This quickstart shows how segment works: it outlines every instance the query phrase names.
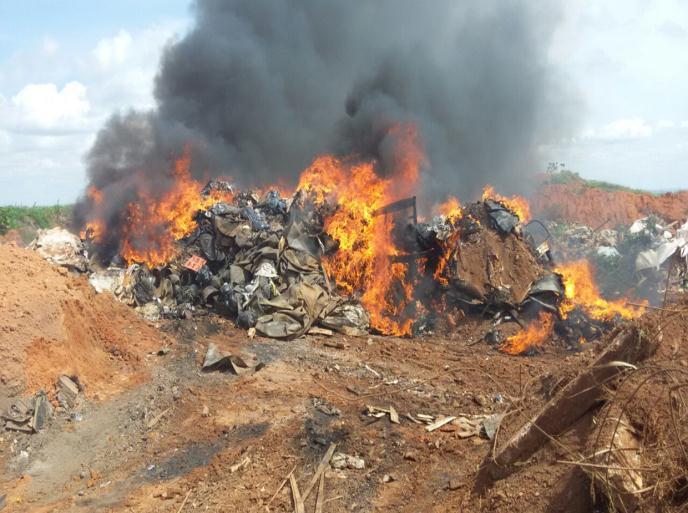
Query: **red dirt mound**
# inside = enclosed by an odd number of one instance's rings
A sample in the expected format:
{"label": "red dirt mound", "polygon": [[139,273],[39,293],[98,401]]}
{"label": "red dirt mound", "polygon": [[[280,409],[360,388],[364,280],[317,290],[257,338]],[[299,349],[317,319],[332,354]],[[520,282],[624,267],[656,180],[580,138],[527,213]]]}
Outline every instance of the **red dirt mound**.
{"label": "red dirt mound", "polygon": [[138,317],[133,310],[116,302],[112,296],[94,293],[85,276],[76,276],[61,268],[51,265],[34,252],[8,244],[0,244],[0,375],[0,398],[41,389],[51,390],[60,374],[76,375],[84,386],[86,396],[105,398],[145,379],[147,374],[143,360],[145,353],[159,348],[166,343],[157,330]]}
{"label": "red dirt mound", "polygon": [[688,217],[688,191],[658,195],[625,191],[610,191],[588,186],[582,181],[568,184],[544,184],[532,199],[531,204],[535,217],[556,220],[573,221],[592,226],[596,226],[606,221],[612,226],[619,223],[628,225],[637,219],[653,213],[668,221],[682,221]]}

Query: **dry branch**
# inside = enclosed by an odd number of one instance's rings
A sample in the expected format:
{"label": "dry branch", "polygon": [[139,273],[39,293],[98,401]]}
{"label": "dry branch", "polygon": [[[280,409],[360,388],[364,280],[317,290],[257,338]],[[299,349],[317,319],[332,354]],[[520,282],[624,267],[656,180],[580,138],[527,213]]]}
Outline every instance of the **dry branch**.
{"label": "dry branch", "polygon": [[641,362],[656,352],[659,342],[657,338],[651,340],[641,337],[636,326],[631,326],[620,331],[593,364],[568,384],[529,421],[502,447],[497,450],[494,457],[487,460],[481,470],[482,477],[490,481],[504,478],[516,470],[518,463],[526,461],[547,441],[548,436],[557,436],[563,432],[605,397],[605,386],[628,367],[618,364],[618,362],[634,363]]}

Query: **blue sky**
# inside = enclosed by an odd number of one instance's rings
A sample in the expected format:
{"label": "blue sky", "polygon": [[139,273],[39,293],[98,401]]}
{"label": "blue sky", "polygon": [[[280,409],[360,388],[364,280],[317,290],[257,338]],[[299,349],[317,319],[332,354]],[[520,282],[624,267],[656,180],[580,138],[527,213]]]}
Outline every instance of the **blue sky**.
{"label": "blue sky", "polygon": [[[83,156],[92,143],[97,130],[114,110],[153,108],[152,85],[163,45],[186,32],[193,20],[189,0],[122,0],[115,2],[36,0],[0,0],[0,204],[44,204],[73,202],[85,186]],[[688,72],[688,3],[683,0],[566,0],[564,21],[549,52],[561,67],[563,79],[580,92],[580,129],[571,137],[552,147],[542,147],[543,169],[548,160],[557,160],[585,176],[653,190],[688,188]]]}
{"label": "blue sky", "polygon": [[62,2],[54,0],[0,0],[0,59],[4,61],[17,51],[28,50],[40,44],[44,37],[57,37],[65,49],[80,50],[87,44],[96,42],[109,33],[114,33],[124,28],[131,31],[143,29],[153,24],[186,18],[190,15],[189,0],[119,0],[115,2],[98,2],[82,0],[70,0]]}

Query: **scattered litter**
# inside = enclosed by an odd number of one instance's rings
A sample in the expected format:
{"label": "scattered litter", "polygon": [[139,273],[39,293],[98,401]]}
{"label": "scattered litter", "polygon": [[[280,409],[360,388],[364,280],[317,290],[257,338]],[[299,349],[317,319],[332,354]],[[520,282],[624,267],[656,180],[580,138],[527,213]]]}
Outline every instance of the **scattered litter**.
{"label": "scattered litter", "polygon": [[382,379],[382,375],[378,372],[373,369],[367,364],[365,364],[364,367],[379,379]]}
{"label": "scattered litter", "polygon": [[394,407],[390,405],[389,408],[390,420],[392,423],[399,424],[400,422],[398,413]]}
{"label": "scattered litter", "polygon": [[247,468],[251,461],[250,457],[247,456],[241,461],[235,464],[230,467],[230,473],[234,473],[240,470]]}
{"label": "scattered litter", "polygon": [[421,424],[423,423],[419,420],[415,418],[409,413],[405,414],[405,417],[411,421],[416,424]]}
{"label": "scattered litter", "polygon": [[202,372],[214,372],[212,371],[226,372],[230,371],[237,375],[244,374],[253,371],[257,371],[263,368],[264,364],[260,363],[255,366],[249,366],[241,357],[221,352],[215,343],[209,343],[202,367]]}
{"label": "scattered litter", "polygon": [[89,283],[97,293],[109,292],[117,297],[122,291],[125,274],[125,269],[110,267],[103,270],[96,270],[89,275]]}
{"label": "scattered litter", "polygon": [[30,243],[28,247],[36,251],[45,259],[54,264],[58,265],[81,272],[85,272],[89,269],[88,256],[86,250],[82,241],[77,236],[62,228],[56,227],[45,230],[38,230],[36,238]]}
{"label": "scattered litter", "polygon": [[320,411],[320,412],[330,416],[341,416],[341,410],[335,406],[324,402],[316,398],[314,401],[316,410]]}
{"label": "scattered litter", "polygon": [[453,430],[455,435],[462,439],[476,436],[480,436],[483,428],[483,424],[484,416],[477,416],[470,418],[466,416],[459,416],[453,420],[451,426],[456,429]]}
{"label": "scattered litter", "polygon": [[19,399],[12,404],[1,416],[5,421],[5,429],[10,430],[28,433],[36,433],[45,427],[47,421],[52,415],[53,409],[44,391],[41,390],[33,397],[26,399]]}
{"label": "scattered litter", "polygon": [[57,398],[60,405],[66,408],[72,408],[75,406],[80,390],[80,388],[75,380],[65,375],[61,375],[58,379],[57,386]]}
{"label": "scattered litter", "polygon": [[308,330],[308,334],[313,335],[317,335],[330,337],[334,335],[334,333],[332,330],[315,326],[313,326]]}
{"label": "scattered litter", "polygon": [[368,405],[366,407],[366,415],[376,418],[382,418],[389,414],[390,422],[397,424],[401,423],[400,422],[399,415],[395,408],[391,404],[388,408],[384,408]]}
{"label": "scattered litter", "polygon": [[331,467],[338,470],[349,469],[353,469],[360,470],[365,468],[365,462],[362,458],[355,456],[350,455],[343,453],[339,452],[334,454],[330,463]]}
{"label": "scattered litter", "polygon": [[486,435],[489,440],[493,440],[504,416],[504,414],[494,414],[484,419],[483,424],[483,429]]}
{"label": "scattered litter", "polygon": [[172,409],[168,408],[163,411],[154,417],[147,423],[147,427],[148,429],[152,429],[155,425],[157,425],[162,418]]}
{"label": "scattered litter", "polygon": [[427,426],[426,429],[428,432],[432,432],[449,423],[458,417],[452,416],[448,416],[440,419]]}

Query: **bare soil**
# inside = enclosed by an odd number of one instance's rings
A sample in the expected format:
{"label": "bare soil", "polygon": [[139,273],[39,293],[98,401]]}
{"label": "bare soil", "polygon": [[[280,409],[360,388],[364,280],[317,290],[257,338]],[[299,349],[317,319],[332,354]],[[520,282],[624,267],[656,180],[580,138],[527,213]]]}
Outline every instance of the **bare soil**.
{"label": "bare soil", "polygon": [[[36,435],[0,432],[0,497],[5,493],[8,512],[159,512],[294,511],[288,487],[278,487],[292,470],[303,491],[330,443],[338,443],[337,450],[364,458],[364,470],[327,471],[325,512],[371,511],[592,512],[590,479],[578,466],[562,463],[584,447],[593,426],[593,411],[555,442],[546,445],[518,472],[479,492],[475,480],[480,463],[493,451],[493,442],[477,437],[462,439],[451,424],[431,433],[405,416],[508,413],[497,436],[498,444],[514,432],[569,379],[590,362],[606,341],[591,342],[578,354],[550,345],[533,358],[502,355],[480,340],[490,321],[467,319],[450,335],[407,339],[373,336],[363,338],[308,336],[290,342],[251,338],[228,321],[213,315],[151,325],[109,296],[93,294],[84,276],[73,276],[47,264],[30,251],[0,244],[0,349],[5,401],[43,387],[50,391],[59,373],[76,374],[86,387],[86,401],[78,408],[82,421],[59,409],[48,427]],[[201,365],[208,343],[266,367],[248,374],[201,373]],[[660,357],[686,366],[688,319],[681,313],[662,325],[664,341]],[[367,405],[395,408],[401,416],[400,425],[363,415]],[[645,318],[648,333],[656,331],[657,315]],[[315,492],[308,498],[306,511],[314,511]],[[152,353],[165,345],[172,350],[163,356]]]}
{"label": "bare soil", "polygon": [[658,195],[637,193],[628,191],[610,191],[587,186],[583,182],[568,184],[548,184],[541,187],[531,200],[531,206],[535,216],[547,219],[579,222],[594,228],[606,221],[609,228],[619,224],[628,225],[638,219],[653,213],[670,222],[683,221],[688,217],[688,191]]}

